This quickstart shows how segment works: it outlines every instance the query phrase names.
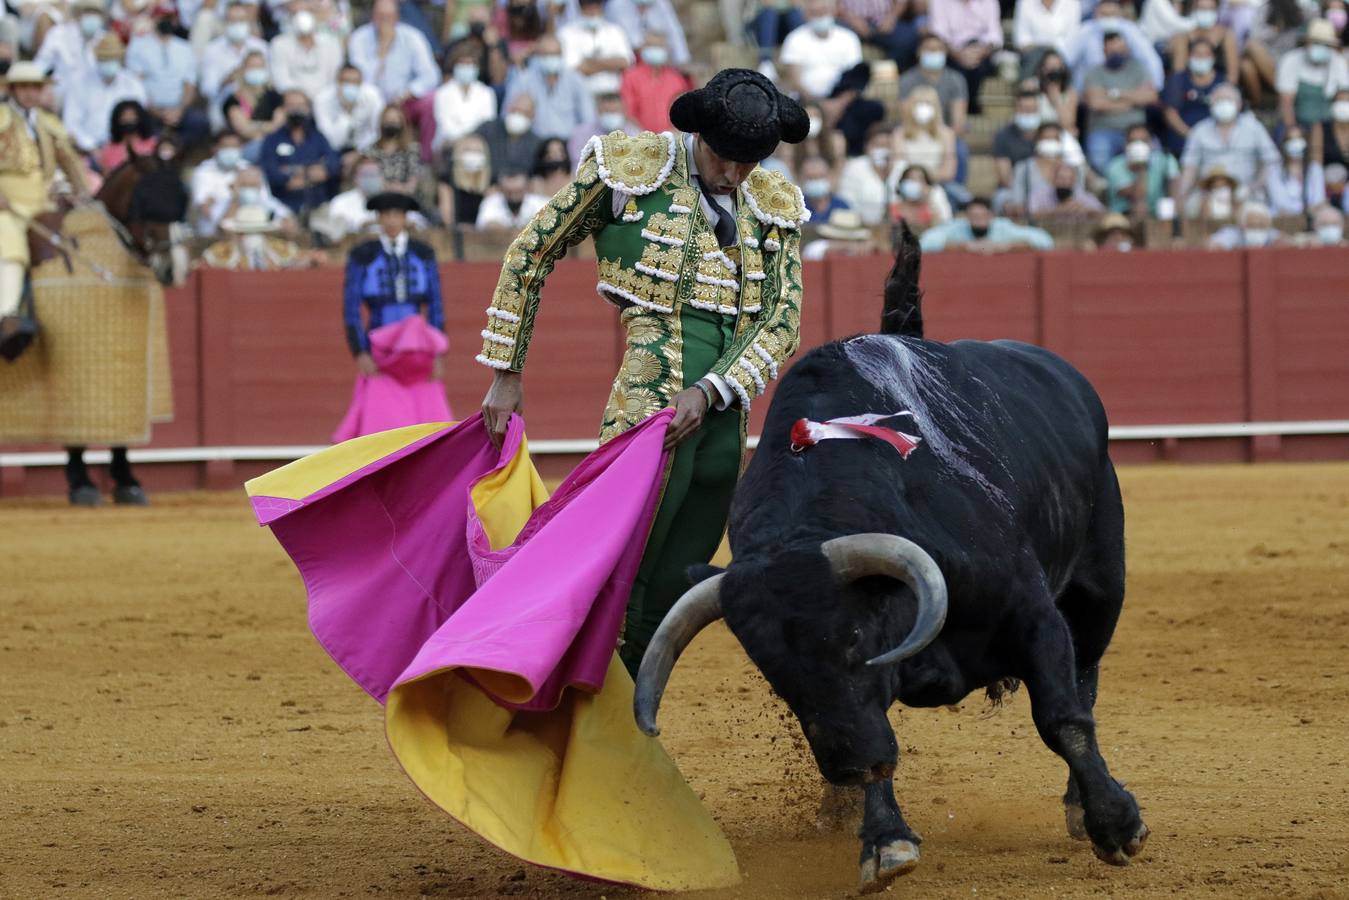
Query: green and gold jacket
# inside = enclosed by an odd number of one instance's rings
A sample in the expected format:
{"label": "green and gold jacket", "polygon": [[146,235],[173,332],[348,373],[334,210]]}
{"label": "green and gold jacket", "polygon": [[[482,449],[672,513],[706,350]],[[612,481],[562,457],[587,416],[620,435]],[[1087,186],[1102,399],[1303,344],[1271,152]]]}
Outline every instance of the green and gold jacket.
{"label": "green and gold jacket", "polygon": [[[621,381],[644,384],[642,396],[612,397],[611,415],[606,418],[606,433],[635,423],[659,409],[681,388],[679,314],[684,306],[736,317],[735,340],[711,371],[726,380],[746,410],[798,347],[801,298],[800,225],[810,217],[800,190],[779,174],[756,168],[738,190],[738,244],[721,249],[690,178],[685,144],[677,134],[644,132],[634,137],[617,132],[592,138],[583,153],[576,178],[554,196],[510,245],[489,309],[480,364],[517,372],[523,369],[544,280],[567,249],[593,234],[598,261],[598,293],[623,308],[630,346],[614,392],[622,391]],[[624,380],[625,371],[635,367],[644,370]],[[633,340],[648,345],[648,350],[633,346]],[[615,211],[616,193],[623,204]]]}

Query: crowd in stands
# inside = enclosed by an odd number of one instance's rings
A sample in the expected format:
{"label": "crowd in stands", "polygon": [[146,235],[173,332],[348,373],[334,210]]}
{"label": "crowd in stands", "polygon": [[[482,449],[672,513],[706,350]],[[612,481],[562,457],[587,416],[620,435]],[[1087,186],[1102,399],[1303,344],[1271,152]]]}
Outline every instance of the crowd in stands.
{"label": "crowd in stands", "polygon": [[[987,0],[720,0],[718,46],[799,96],[810,115],[809,138],[764,161],[800,184],[818,230],[808,255],[872,252],[885,228],[903,221],[922,233],[924,247],[1049,248],[1065,223],[1077,223],[1098,247],[1128,250],[1169,222],[1171,234],[1199,222],[1202,241],[1219,248],[1342,242],[1349,176],[1349,6],[1342,0]],[[403,191],[419,201],[413,228],[447,233],[520,228],[568,180],[588,139],[600,133],[668,129],[670,100],[712,74],[715,55],[704,34],[691,42],[685,28],[697,0],[376,0],[368,6],[343,0],[6,0],[0,16],[0,70],[29,57],[53,76],[48,107],[61,116],[95,183],[132,157],[154,157],[180,168],[192,196],[188,224],[201,243],[221,242],[205,260],[256,268],[298,264],[317,258],[305,248],[335,247],[374,228],[365,200],[381,191]]]}

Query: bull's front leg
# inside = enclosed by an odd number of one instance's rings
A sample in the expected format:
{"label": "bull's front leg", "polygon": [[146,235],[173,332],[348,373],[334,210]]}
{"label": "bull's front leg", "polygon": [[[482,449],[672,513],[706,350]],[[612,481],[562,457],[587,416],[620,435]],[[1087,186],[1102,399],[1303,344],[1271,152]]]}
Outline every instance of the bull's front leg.
{"label": "bull's front leg", "polygon": [[904,820],[895,797],[892,782],[889,778],[867,784],[864,789],[864,818],[859,833],[862,845],[860,861],[861,891],[868,892],[883,890],[890,881],[913,870],[918,865],[920,837]]}

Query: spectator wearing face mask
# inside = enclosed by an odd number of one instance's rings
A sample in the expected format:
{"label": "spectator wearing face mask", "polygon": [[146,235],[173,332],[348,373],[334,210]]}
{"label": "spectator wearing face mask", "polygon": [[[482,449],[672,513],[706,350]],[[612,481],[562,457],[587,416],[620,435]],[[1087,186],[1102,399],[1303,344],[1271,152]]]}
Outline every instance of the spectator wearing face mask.
{"label": "spectator wearing face mask", "polygon": [[1349,87],[1349,64],[1339,52],[1340,41],[1332,25],[1324,19],[1315,19],[1309,23],[1302,46],[1286,54],[1279,62],[1275,84],[1279,97],[1279,119],[1286,128],[1296,124],[1307,127],[1330,120],[1332,99],[1342,87]]}
{"label": "spectator wearing face mask", "polygon": [[900,125],[892,133],[892,145],[898,165],[894,166],[887,181],[893,186],[904,167],[915,165],[922,167],[946,192],[958,205],[968,201],[969,195],[963,186],[955,181],[957,166],[956,139],[953,131],[942,121],[938,95],[932,87],[922,86],[913,90],[902,103]]}
{"label": "spectator wearing face mask", "polygon": [[545,141],[541,144],[536,161],[530,173],[531,177],[530,190],[534,193],[548,197],[552,197],[560,190],[568,185],[572,179],[572,165],[566,144],[559,139],[553,138]]}
{"label": "spectator wearing face mask", "polygon": [[605,19],[605,0],[580,0],[580,16],[558,29],[557,36],[565,65],[583,76],[593,97],[618,92],[623,71],[636,60],[624,29]]}
{"label": "spectator wearing face mask", "polygon": [[[782,46],[787,36],[806,23],[805,16],[799,5],[791,0],[771,0],[761,4],[757,12],[744,28],[758,52],[761,65],[771,66],[775,52]],[[723,16],[734,22],[734,27],[729,21],[726,30],[729,37],[735,35],[742,19],[738,14],[726,12],[731,6],[737,11],[742,8],[742,0],[720,0]]]}
{"label": "spectator wearing face mask", "polygon": [[127,48],[126,67],[142,81],[147,94],[149,110],[169,128],[177,132],[185,145],[191,146],[204,141],[209,131],[209,124],[203,114],[196,109],[198,72],[197,59],[188,42],[174,34],[174,22],[170,15],[161,15],[156,19],[154,32],[134,37]]}
{"label": "spectator wearing face mask", "polygon": [[827,164],[830,172],[837,176],[840,172],[847,155],[846,138],[840,131],[827,125],[823,106],[818,102],[802,104],[808,116],[808,128],[807,137],[799,143],[786,145],[791,171],[797,173],[805,160],[811,157],[821,157]]}
{"label": "spectator wearing face mask", "polygon": [[1315,213],[1312,220],[1314,243],[1318,246],[1341,247],[1345,246],[1345,237],[1344,214],[1334,207],[1327,205],[1322,205]]}
{"label": "spectator wearing face mask", "polygon": [[422,200],[430,193],[428,170],[412,137],[406,116],[401,106],[389,105],[381,111],[379,139],[365,154],[379,162],[385,182],[386,190],[410,195],[417,199],[421,208],[429,208]]}
{"label": "spectator wearing face mask", "polygon": [[1005,215],[1018,216],[1027,214],[1031,197],[1040,196],[1052,191],[1053,178],[1060,162],[1064,161],[1064,147],[1062,139],[1062,129],[1056,122],[1045,122],[1037,129],[1034,155],[1014,165],[1010,186],[998,199],[998,207]]}
{"label": "spectator wearing face mask", "polygon": [[1326,197],[1323,169],[1321,163],[1308,159],[1308,142],[1301,128],[1293,127],[1285,132],[1281,147],[1281,165],[1267,167],[1264,189],[1273,215],[1278,216],[1308,215],[1312,210],[1325,203]]}
{"label": "spectator wearing face mask", "polygon": [[1036,70],[1034,85],[1040,92],[1040,109],[1042,121],[1057,121],[1068,134],[1076,136],[1079,107],[1079,96],[1063,57],[1057,51],[1051,50],[1045,54]]}
{"label": "spectator wearing face mask", "polygon": [[496,92],[480,81],[480,69],[474,48],[462,45],[451,52],[448,62],[449,74],[445,81],[436,91],[434,97],[435,127],[433,149],[438,150],[477,130],[481,125],[496,118],[498,113]]}
{"label": "spectator wearing face mask", "polygon": [[951,249],[962,249],[972,252],[987,253],[1029,249],[1053,249],[1054,239],[1044,230],[1030,226],[1019,225],[1005,218],[994,216],[990,200],[976,196],[967,206],[963,216],[927,229],[919,239],[921,249],[926,252],[936,252]]}
{"label": "spectator wearing face mask", "polygon": [[75,146],[84,153],[93,153],[103,147],[111,139],[110,128],[113,109],[122,101],[133,100],[142,107],[148,99],[140,80],[123,67],[125,51],[120,38],[109,31],[103,35],[95,49],[96,65],[93,77],[82,79],[78,90],[72,90],[67,94],[62,120]]}
{"label": "spectator wearing face mask", "polygon": [[261,51],[249,53],[235,75],[231,86],[223,92],[220,110],[225,126],[245,138],[244,157],[256,163],[262,139],[282,125],[285,115],[282,105],[282,94],[270,86],[270,76],[265,55]]}
{"label": "spectator wearing face mask", "polygon": [[498,179],[498,189],[485,198],[479,210],[475,225],[478,230],[500,228],[517,231],[530,221],[547,203],[548,197],[528,191],[528,179],[524,172],[509,172]]}
{"label": "spectator wearing face mask", "polygon": [[[384,191],[384,181],[378,163],[367,157],[358,161],[354,169],[351,188],[337,195],[311,218],[310,228],[333,245],[352,235],[372,233],[378,230],[377,213],[367,207],[369,200]],[[417,230],[429,229],[429,223],[418,211],[408,211],[408,225]]]}
{"label": "spectator wearing face mask", "polygon": [[940,185],[935,185],[926,169],[918,165],[909,165],[903,172],[896,185],[890,216],[891,223],[907,222],[917,230],[949,221],[953,214],[947,194]]}
{"label": "spectator wearing face mask", "polygon": [[1227,226],[1214,233],[1209,240],[1209,247],[1216,249],[1263,248],[1284,245],[1285,241],[1280,233],[1274,228],[1269,208],[1260,203],[1248,201],[1242,205],[1236,224]]}
{"label": "spectator wearing face mask", "polygon": [[308,99],[301,91],[291,90],[284,94],[285,124],[263,141],[260,156],[260,165],[267,177],[270,189],[275,197],[296,212],[302,214],[317,208],[334,195],[340,174],[340,159],[314,124]]}
{"label": "spectator wearing face mask", "polygon": [[669,115],[670,104],[679,95],[693,89],[692,80],[672,63],[665,33],[658,31],[647,32],[644,44],[639,51],[639,62],[623,72],[620,94],[630,117],[641,129],[658,132],[673,130]]}
{"label": "spectator wearing face mask", "polygon": [[840,176],[838,192],[841,197],[866,225],[880,224],[886,220],[891,193],[889,182],[891,171],[895,167],[891,131],[886,123],[877,123],[868,132],[864,146],[864,153],[847,161]]}
{"label": "spectator wearing face mask", "polygon": [[314,99],[314,113],[317,126],[333,148],[341,154],[367,151],[379,137],[379,121],[383,103],[380,93],[375,87],[364,82],[359,69],[348,63],[339,73],[337,82],[321,90]]}
{"label": "spectator wearing face mask", "polygon": [[1263,185],[1265,168],[1279,165],[1279,151],[1262,124],[1251,112],[1241,112],[1240,95],[1234,86],[1225,83],[1212,92],[1211,116],[1192,127],[1181,158],[1182,169],[1176,196],[1177,208],[1187,206],[1186,199],[1194,188],[1199,174],[1219,166],[1241,186]]}
{"label": "spectator wearing face mask", "polygon": [[214,233],[215,223],[203,221],[209,218],[209,209],[218,204],[227,204],[232,194],[235,181],[241,166],[244,162],[241,151],[242,141],[239,135],[227,129],[216,136],[213,155],[193,168],[190,181],[191,210],[190,219],[199,234],[207,236]]}
{"label": "spectator wearing face mask", "polygon": [[1112,212],[1101,217],[1093,231],[1093,242],[1097,250],[1112,252],[1130,252],[1136,244],[1133,228],[1128,218],[1117,212]]}
{"label": "spectator wearing face mask", "polygon": [[1146,121],[1145,108],[1157,100],[1157,91],[1142,65],[1131,58],[1127,42],[1119,34],[1105,34],[1106,57],[1103,65],[1094,68],[1086,75],[1084,98],[1089,114],[1089,124],[1084,144],[1088,160],[1096,171],[1103,172],[1111,159],[1123,150],[1127,128]]}
{"label": "spectator wearing face mask", "polygon": [[1215,72],[1215,52],[1213,46],[1203,39],[1190,42],[1186,66],[1174,72],[1167,80],[1161,99],[1164,117],[1167,127],[1163,140],[1166,149],[1177,156],[1181,153],[1191,128],[1210,115],[1210,96],[1214,88],[1223,82]]}
{"label": "spectator wearing face mask", "polygon": [[1156,216],[1158,200],[1173,195],[1179,171],[1178,161],[1163,149],[1154,146],[1152,137],[1146,125],[1140,124],[1128,129],[1126,144],[1122,153],[1110,161],[1105,171],[1108,204],[1112,211],[1127,214],[1138,220]]}
{"label": "spectator wearing face mask", "polygon": [[200,70],[200,87],[202,93],[210,103],[216,103],[227,85],[252,54],[261,54],[265,65],[269,46],[253,33],[255,8],[243,2],[233,2],[226,8],[223,34],[209,42],[202,56]]}
{"label": "spectator wearing face mask", "polygon": [[270,54],[272,82],[280,92],[296,88],[310,97],[317,97],[320,92],[333,84],[343,66],[344,48],[341,41],[333,35],[319,30],[317,17],[309,0],[294,0],[290,5],[289,29],[272,39]]}
{"label": "spectator wearing face mask", "polygon": [[1324,167],[1324,177],[1326,189],[1327,203],[1349,214],[1349,193],[1346,189],[1346,185],[1349,180],[1349,168],[1339,163],[1332,163]]}
{"label": "spectator wearing face mask", "polygon": [[112,110],[110,124],[110,140],[97,154],[98,170],[103,173],[109,173],[133,156],[151,156],[159,142],[155,132],[157,124],[145,108],[136,100],[124,100],[116,104]]}
{"label": "spectator wearing face mask", "polygon": [[1033,54],[1038,48],[1051,48],[1063,55],[1075,39],[1081,24],[1082,16],[1080,0],[1017,0],[1013,17],[1013,45],[1024,55]]}
{"label": "spectator wearing face mask", "polygon": [[298,227],[290,210],[271,195],[261,170],[246,163],[241,163],[229,188],[222,194],[214,194],[206,198],[205,203],[196,209],[194,219],[197,235],[205,237],[215,236],[223,220],[236,215],[241,208],[254,207],[263,209],[268,221],[275,222],[279,229],[289,232],[297,231]]}
{"label": "spectator wearing face mask", "polygon": [[1011,187],[1014,168],[1018,163],[1033,156],[1038,130],[1043,121],[1040,106],[1040,95],[1036,89],[1029,87],[1021,89],[1016,97],[1012,119],[994,134],[992,152],[1000,191],[1004,191]]}
{"label": "spectator wearing face mask", "polygon": [[96,67],[94,48],[106,33],[107,15],[103,0],[77,0],[72,7],[70,19],[55,25],[47,31],[33,59],[39,68],[49,73],[54,83],[59,105],[64,100],[70,84],[77,84]]}
{"label": "spectator wearing face mask", "polygon": [[876,243],[872,230],[865,225],[857,214],[851,210],[841,209],[832,213],[827,220],[817,225],[815,229],[818,239],[808,242],[802,249],[800,254],[802,261],[816,261],[831,257],[847,257],[869,255],[877,251]]}
{"label": "spectator wearing face mask", "polygon": [[803,7],[807,22],[789,33],[783,42],[779,58],[780,76],[784,85],[800,93],[802,101],[829,97],[843,73],[863,60],[861,41],[853,31],[838,24],[835,19],[836,9],[834,0],[805,0]]}
{"label": "spectator wearing face mask", "polygon": [[948,63],[966,80],[970,114],[980,113],[979,91],[983,80],[992,72],[991,55],[1004,44],[999,0],[929,0],[928,30],[943,40],[949,49]]}
{"label": "spectator wearing face mask", "polygon": [[614,131],[621,131],[629,135],[636,135],[642,130],[627,114],[620,94],[604,94],[597,97],[597,112],[595,120],[579,125],[572,133],[566,143],[566,148],[570,158],[580,159],[585,146],[592,137],[608,134]]}
{"label": "spectator wearing face mask", "polygon": [[[902,70],[914,66],[920,36],[917,24],[905,16],[910,10],[910,0],[838,0],[838,15],[844,25],[855,32],[864,43],[878,48]],[[1075,0],[1061,0],[1061,2],[1075,2]]]}
{"label": "spectator wearing face mask", "polygon": [[799,183],[813,221],[825,221],[835,209],[850,209],[848,202],[836,193],[832,169],[824,158],[817,155],[805,158],[798,167]]}
{"label": "spectator wearing face mask", "polygon": [[1077,168],[1061,161],[1052,173],[1050,184],[1031,194],[1028,203],[1028,215],[1037,222],[1071,222],[1097,218],[1105,209],[1096,197],[1086,191]]}
{"label": "spectator wearing face mask", "polygon": [[[527,68],[519,72],[508,83],[505,102],[508,111],[523,94],[531,100],[528,114],[529,128],[538,136],[568,138],[576,127],[595,118],[594,98],[583,77],[564,63],[561,47],[556,36],[546,35],[538,40],[536,51]],[[527,169],[528,163],[524,162],[515,167]],[[492,159],[501,161],[494,150]]]}
{"label": "spectator wearing face mask", "polygon": [[663,36],[668,53],[669,62],[682,67],[689,63],[690,55],[684,30],[671,0],[608,0],[604,10],[605,17],[622,28],[631,47],[637,48],[649,43],[648,38],[654,32]]}
{"label": "spectator wearing face mask", "polygon": [[917,87],[926,86],[935,89],[939,97],[943,119],[958,136],[962,135],[966,128],[969,99],[967,83],[957,72],[947,66],[948,57],[944,41],[935,35],[928,34],[919,43],[918,66],[905,73],[900,79],[899,88],[901,99],[906,99]]}
{"label": "spectator wearing face mask", "polygon": [[1110,34],[1119,35],[1126,43],[1129,57],[1142,65],[1155,89],[1160,90],[1164,83],[1164,71],[1161,59],[1151,42],[1135,23],[1122,17],[1122,9],[1118,0],[1100,0],[1095,9],[1092,18],[1084,22],[1065,60],[1073,78],[1073,87],[1080,92],[1084,90],[1086,75],[1090,71],[1105,64],[1107,55],[1105,37]]}
{"label": "spectator wearing face mask", "polygon": [[543,138],[533,130],[535,106],[533,99],[527,94],[521,94],[509,102],[505,116],[486,123],[475,132],[487,143],[489,156],[497,172],[514,171],[524,172],[529,170],[532,166]]}
{"label": "spectator wearing face mask", "polygon": [[1239,48],[1237,40],[1231,29],[1219,21],[1219,0],[1188,0],[1186,10],[1193,27],[1188,34],[1178,34],[1170,40],[1171,65],[1172,71],[1179,72],[1184,71],[1188,64],[1190,46],[1197,41],[1204,41],[1216,51],[1214,69],[1218,77],[1224,80],[1235,81],[1238,75]]}
{"label": "spectator wearing face mask", "polygon": [[275,235],[281,224],[261,206],[241,204],[221,222],[221,227],[227,236],[206,248],[200,259],[201,265],[212,268],[251,271],[273,271],[299,267],[309,264],[309,259],[294,242]]}
{"label": "spectator wearing face mask", "polygon": [[461,225],[473,227],[485,195],[490,188],[492,177],[486,142],[478,134],[470,134],[455,143],[445,163],[438,187],[438,205],[443,223],[451,228]]}

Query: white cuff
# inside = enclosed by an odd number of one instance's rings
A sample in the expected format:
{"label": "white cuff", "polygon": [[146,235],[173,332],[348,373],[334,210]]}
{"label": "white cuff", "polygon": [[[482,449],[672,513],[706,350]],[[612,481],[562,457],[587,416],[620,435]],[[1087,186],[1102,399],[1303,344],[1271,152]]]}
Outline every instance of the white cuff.
{"label": "white cuff", "polygon": [[715,389],[719,399],[712,407],[717,411],[724,411],[731,405],[735,398],[730,387],[723,377],[715,373],[708,373],[702,380],[709,382]]}

